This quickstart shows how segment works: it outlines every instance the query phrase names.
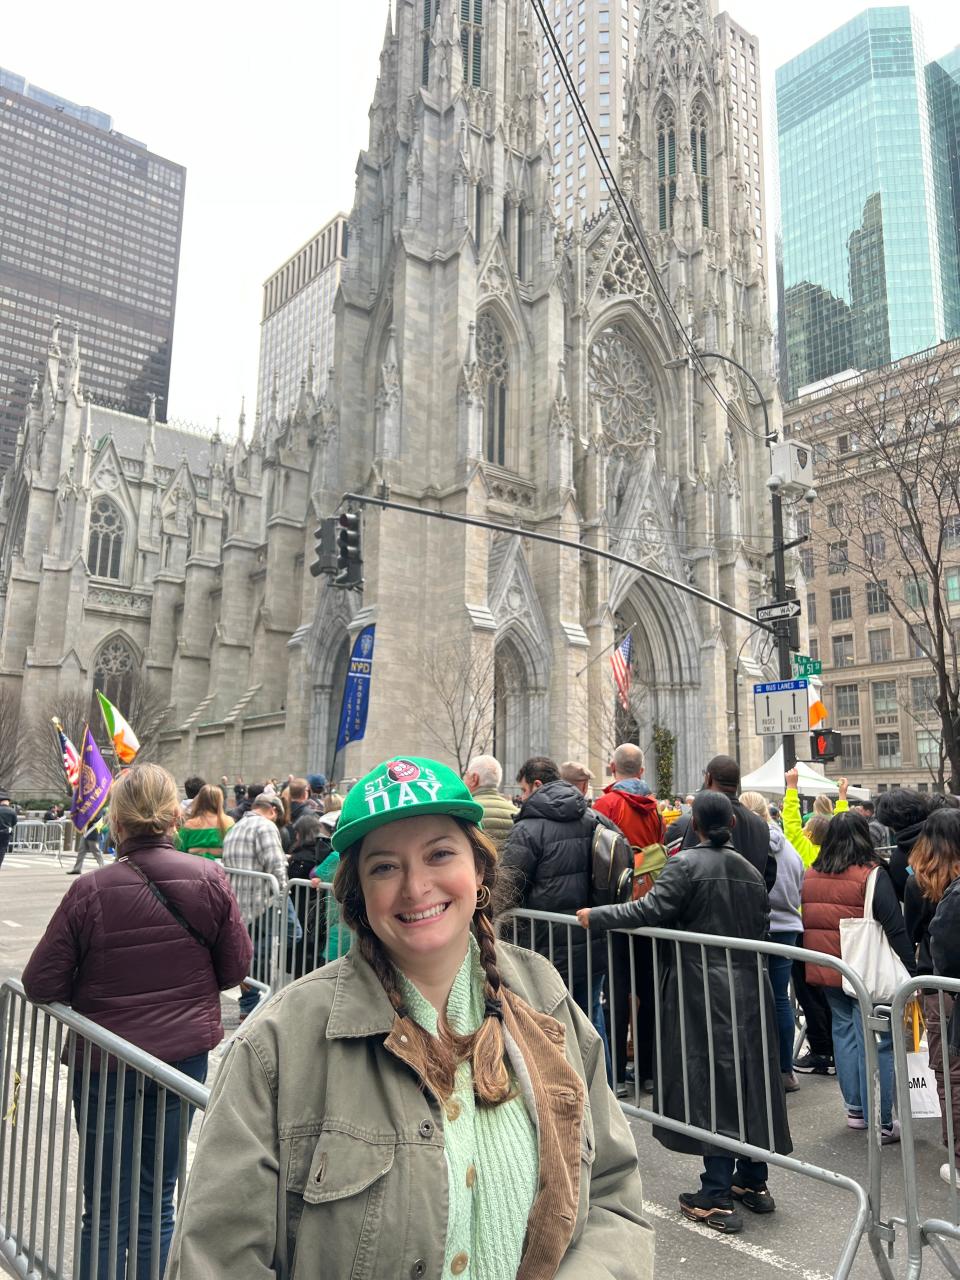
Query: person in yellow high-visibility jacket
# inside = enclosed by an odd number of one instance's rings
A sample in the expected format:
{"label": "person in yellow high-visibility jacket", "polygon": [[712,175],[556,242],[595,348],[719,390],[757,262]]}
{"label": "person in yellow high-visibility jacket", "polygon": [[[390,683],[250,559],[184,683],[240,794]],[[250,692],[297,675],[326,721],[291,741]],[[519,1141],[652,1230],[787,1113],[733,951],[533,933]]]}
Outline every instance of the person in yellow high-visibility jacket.
{"label": "person in yellow high-visibility jacket", "polygon": [[[782,815],[784,833],[800,855],[805,867],[809,867],[816,859],[825,831],[830,819],[824,815],[815,815],[805,826],[801,816],[798,789],[798,770],[794,768],[785,773],[786,787]],[[847,799],[848,779],[842,776],[838,781],[839,796],[833,807],[833,816],[850,808]]]}

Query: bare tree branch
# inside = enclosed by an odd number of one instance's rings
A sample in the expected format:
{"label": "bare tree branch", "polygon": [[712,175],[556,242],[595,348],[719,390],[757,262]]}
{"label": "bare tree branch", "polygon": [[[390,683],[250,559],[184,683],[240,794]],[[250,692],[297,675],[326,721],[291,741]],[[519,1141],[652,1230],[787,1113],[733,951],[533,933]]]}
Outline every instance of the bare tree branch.
{"label": "bare tree branch", "polygon": [[[422,681],[429,693],[426,710],[413,708],[414,716],[427,736],[456,761],[458,771],[462,776],[473,756],[490,751],[493,741],[495,661],[492,648],[488,656],[478,656],[466,646],[455,644],[441,645],[433,644],[420,647],[418,663]],[[440,709],[439,717],[432,714],[433,709]]]}
{"label": "bare tree branch", "polygon": [[8,791],[14,787],[20,778],[24,755],[23,748],[24,739],[20,731],[19,695],[9,686],[2,686],[0,690],[0,788]]}

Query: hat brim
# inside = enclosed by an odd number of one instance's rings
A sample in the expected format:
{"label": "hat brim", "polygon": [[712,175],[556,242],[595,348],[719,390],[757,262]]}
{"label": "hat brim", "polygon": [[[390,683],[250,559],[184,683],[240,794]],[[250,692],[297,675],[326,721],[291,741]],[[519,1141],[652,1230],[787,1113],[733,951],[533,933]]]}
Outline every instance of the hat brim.
{"label": "hat brim", "polygon": [[399,809],[367,815],[347,823],[340,822],[331,836],[331,846],[337,852],[342,854],[361,841],[366,834],[382,826],[398,821],[428,815],[444,815],[461,819],[482,828],[483,806],[476,801],[465,801],[437,800],[420,803]]}

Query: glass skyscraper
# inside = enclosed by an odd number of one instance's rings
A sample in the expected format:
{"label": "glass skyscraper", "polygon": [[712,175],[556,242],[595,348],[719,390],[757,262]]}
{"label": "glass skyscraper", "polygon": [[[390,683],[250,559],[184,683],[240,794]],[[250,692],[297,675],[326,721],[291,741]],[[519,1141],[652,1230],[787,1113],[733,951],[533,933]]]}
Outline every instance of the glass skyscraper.
{"label": "glass skyscraper", "polygon": [[34,378],[40,372],[54,318],[59,315],[66,329],[79,328],[83,359],[83,390],[106,404],[146,417],[150,396],[156,396],[158,417],[166,417],[185,182],[185,168],[151,153],[145,146],[113,130],[111,118],[92,108],[76,105],[29,84],[19,75],[0,69],[0,472],[10,465]]}
{"label": "glass skyscraper", "polygon": [[784,290],[779,332],[786,359],[786,395],[793,399],[799,388],[852,367],[868,369],[928,347],[947,336],[933,154],[921,31],[908,7],[870,8],[776,71]]}
{"label": "glass skyscraper", "polygon": [[960,334],[960,45],[948,54],[931,62],[926,69],[934,162],[945,316],[948,337]]}

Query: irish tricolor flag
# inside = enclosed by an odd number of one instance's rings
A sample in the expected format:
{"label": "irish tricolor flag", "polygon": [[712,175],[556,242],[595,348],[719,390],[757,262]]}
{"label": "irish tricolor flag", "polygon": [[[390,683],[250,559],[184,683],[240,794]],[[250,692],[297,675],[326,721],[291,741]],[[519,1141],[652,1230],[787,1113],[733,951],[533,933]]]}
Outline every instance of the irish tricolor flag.
{"label": "irish tricolor flag", "polygon": [[140,748],[139,742],[131,727],[115,706],[98,689],[97,694],[106,729],[112,740],[117,758],[122,764],[131,764]]}

